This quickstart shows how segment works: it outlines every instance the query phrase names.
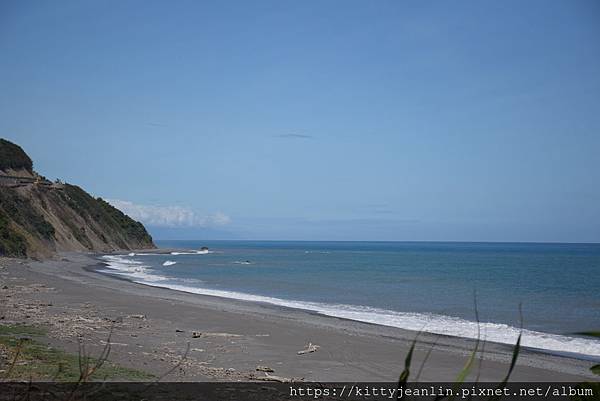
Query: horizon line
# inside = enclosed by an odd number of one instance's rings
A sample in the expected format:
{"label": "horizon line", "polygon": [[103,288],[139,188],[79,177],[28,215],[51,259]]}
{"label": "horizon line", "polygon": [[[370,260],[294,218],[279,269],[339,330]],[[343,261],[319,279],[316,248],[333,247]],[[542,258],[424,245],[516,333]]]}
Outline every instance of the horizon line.
{"label": "horizon line", "polygon": [[336,242],[340,243],[344,242],[351,243],[367,242],[388,243],[461,243],[484,244],[530,244],[581,245],[600,245],[600,242],[572,242],[550,241],[494,241],[444,240],[308,240],[286,239],[153,239],[155,241],[228,241],[232,242],[237,241],[274,242]]}

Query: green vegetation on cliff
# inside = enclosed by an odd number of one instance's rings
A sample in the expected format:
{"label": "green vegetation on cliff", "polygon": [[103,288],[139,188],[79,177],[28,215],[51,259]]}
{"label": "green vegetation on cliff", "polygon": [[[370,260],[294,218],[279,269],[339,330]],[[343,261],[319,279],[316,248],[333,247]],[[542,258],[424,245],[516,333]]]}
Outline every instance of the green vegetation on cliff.
{"label": "green vegetation on cliff", "polygon": [[[0,256],[24,257],[28,256],[47,257],[58,251],[81,251],[85,250],[102,252],[133,249],[154,248],[153,240],[142,224],[132,219],[100,198],[94,198],[78,186],[67,184],[50,185],[46,182],[24,181],[16,184],[0,182]],[[20,170],[31,168],[32,162],[19,146],[1,139],[2,144],[0,148],[0,166]]]}
{"label": "green vegetation on cliff", "polygon": [[52,241],[55,233],[54,227],[39,213],[36,210],[28,199],[20,195],[15,191],[9,188],[3,188],[0,192],[0,255],[23,257],[27,255],[27,239],[19,232],[18,227],[42,241]]}
{"label": "green vegetation on cliff", "polygon": [[10,225],[10,221],[1,209],[0,212],[0,255],[6,255],[20,257],[25,257],[27,245],[25,238],[14,230]]}
{"label": "green vegetation on cliff", "polygon": [[30,200],[26,197],[21,195],[18,192],[7,189],[0,192],[0,209],[18,225],[25,229],[28,232],[43,240],[50,240],[54,238],[55,230],[53,226],[35,209]]}
{"label": "green vegetation on cliff", "polygon": [[0,138],[0,170],[13,169],[24,169],[31,173],[33,168],[32,160],[28,156],[21,147],[7,140]]}
{"label": "green vegetation on cliff", "polygon": [[[117,244],[124,249],[128,249],[127,240],[142,244],[152,244],[152,239],[142,224],[132,219],[100,198],[94,198],[78,186],[66,184],[65,191],[61,193],[65,201],[85,220],[91,224],[93,230],[95,227],[94,222],[102,227],[117,240]],[[95,230],[100,238],[106,235]]]}

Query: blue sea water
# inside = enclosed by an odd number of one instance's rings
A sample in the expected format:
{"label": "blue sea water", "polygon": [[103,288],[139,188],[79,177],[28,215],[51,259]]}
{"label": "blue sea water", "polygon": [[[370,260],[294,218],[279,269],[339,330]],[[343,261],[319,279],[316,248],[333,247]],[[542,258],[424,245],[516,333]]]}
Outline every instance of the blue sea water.
{"label": "blue sea water", "polygon": [[[395,327],[473,338],[478,335],[474,303],[476,299],[480,321],[479,334],[487,340],[510,344],[516,341],[521,323],[518,305],[522,305],[523,344],[530,347],[600,357],[600,341],[576,336],[571,333],[600,329],[600,244],[468,243],[416,242],[308,242],[268,241],[162,241],[157,244],[163,248],[183,248],[197,251],[183,253],[156,255],[140,253],[105,257],[106,273],[122,275],[137,282],[195,293],[256,301],[310,310],[324,314]],[[209,247],[210,252],[196,252],[204,246]]]}

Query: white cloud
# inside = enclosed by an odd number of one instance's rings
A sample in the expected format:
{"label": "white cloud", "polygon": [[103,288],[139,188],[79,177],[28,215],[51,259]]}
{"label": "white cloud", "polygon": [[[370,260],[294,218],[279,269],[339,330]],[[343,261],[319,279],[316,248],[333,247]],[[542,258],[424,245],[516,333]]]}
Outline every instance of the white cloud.
{"label": "white cloud", "polygon": [[209,227],[226,225],[231,222],[230,217],[220,212],[207,215],[200,215],[188,208],[179,206],[159,206],[135,204],[129,201],[114,199],[108,199],[106,201],[132,218],[148,225],[163,227]]}

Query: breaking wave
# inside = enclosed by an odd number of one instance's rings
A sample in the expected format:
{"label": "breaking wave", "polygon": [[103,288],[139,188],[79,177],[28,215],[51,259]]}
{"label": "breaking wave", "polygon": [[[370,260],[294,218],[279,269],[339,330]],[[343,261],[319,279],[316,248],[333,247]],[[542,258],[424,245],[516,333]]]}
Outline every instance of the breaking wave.
{"label": "breaking wave", "polygon": [[[150,285],[165,287],[175,290],[196,294],[214,296],[247,301],[258,302],[316,312],[328,316],[416,331],[422,330],[431,333],[465,338],[476,339],[478,331],[478,323],[455,317],[433,314],[400,312],[364,306],[297,301],[237,292],[202,288],[173,284],[161,285],[163,284],[143,283]],[[550,351],[574,353],[591,356],[600,357],[600,341],[590,339],[539,332],[524,329],[521,341],[522,346]],[[489,323],[480,323],[481,336],[487,341],[512,345],[516,342],[521,329],[505,324],[487,322]]]}
{"label": "breaking wave", "polygon": [[176,251],[169,253],[172,255],[202,255],[206,254],[213,253],[213,251],[205,250],[196,250],[194,251],[186,252],[182,252]]}
{"label": "breaking wave", "polygon": [[99,271],[101,272],[114,274],[127,277],[135,281],[140,280],[146,282],[149,284],[169,279],[161,275],[155,274],[153,270],[148,266],[139,261],[127,259],[121,255],[106,255],[102,257],[107,268]]}
{"label": "breaking wave", "polygon": [[[422,330],[431,333],[473,339],[477,339],[478,323],[464,319],[436,314],[401,312],[365,306],[298,301],[231,291],[211,289],[179,284],[186,281],[155,274],[151,268],[138,261],[127,259],[122,255],[107,255],[102,257],[107,265],[105,272],[127,277],[137,283],[168,288],[189,293],[264,303],[316,312],[328,316],[416,331]],[[600,341],[591,339],[539,332],[523,329],[521,342],[522,346],[557,352],[565,352],[600,357]],[[498,323],[484,322],[479,325],[482,337],[487,341],[512,345],[516,344],[520,329],[509,325]],[[162,266],[168,266],[177,262],[165,261]],[[242,264],[248,263],[237,261]]]}

